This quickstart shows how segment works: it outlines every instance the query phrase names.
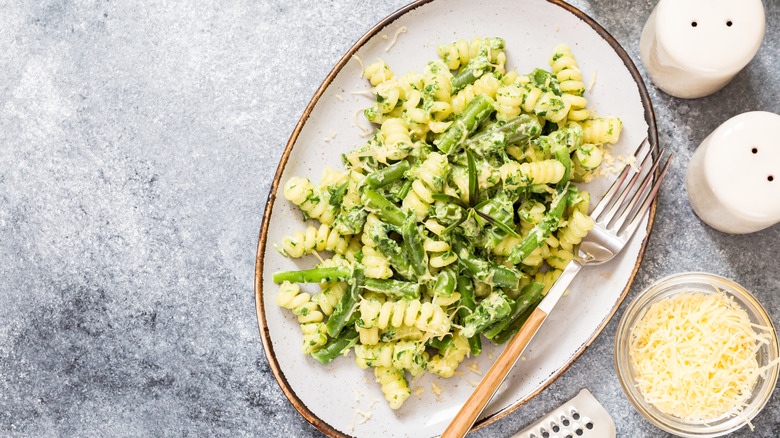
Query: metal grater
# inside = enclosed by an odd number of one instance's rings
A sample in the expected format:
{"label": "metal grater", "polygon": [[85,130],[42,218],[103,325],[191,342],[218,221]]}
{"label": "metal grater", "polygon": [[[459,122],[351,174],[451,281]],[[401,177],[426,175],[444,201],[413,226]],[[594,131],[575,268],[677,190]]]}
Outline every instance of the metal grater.
{"label": "metal grater", "polygon": [[515,435],[511,438],[577,438],[581,437],[602,438],[616,438],[616,427],[610,415],[587,389],[582,389],[578,395],[536,422],[529,427]]}

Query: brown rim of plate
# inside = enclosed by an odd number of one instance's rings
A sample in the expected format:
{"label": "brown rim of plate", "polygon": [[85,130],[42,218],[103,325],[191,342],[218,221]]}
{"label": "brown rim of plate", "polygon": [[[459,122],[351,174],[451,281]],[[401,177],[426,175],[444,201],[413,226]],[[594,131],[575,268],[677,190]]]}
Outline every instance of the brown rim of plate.
{"label": "brown rim of plate", "polygon": [[[276,359],[265,318],[262,290],[263,276],[263,255],[265,251],[269,222],[281,177],[290,155],[294,144],[318,100],[330,84],[355,53],[371,38],[393,22],[407,13],[434,0],[418,0],[392,13],[373,27],[358,40],[337,63],[317,90],[297,124],[286,146],[270,188],[263,216],[256,258],[255,285],[256,312],[264,350],[271,369],[281,389],[299,413],[320,431],[331,437],[351,437],[337,430],[314,414],[299,398],[291,388]],[[569,362],[555,373],[537,390],[511,406],[480,420],[473,426],[472,431],[487,425],[507,415],[537,395],[554,381],[571,366],[602,331],[614,315],[630,289],[644,255],[654,220],[657,203],[657,197],[652,206],[647,228],[647,235],[641,245],[636,263],[628,280],[618,300],[610,313],[602,322],[592,337],[574,354]],[[645,120],[648,126],[648,137],[655,153],[658,153],[658,138],[654,112],[650,98],[642,78],[632,60],[616,39],[594,20],[578,9],[560,0],[545,0],[570,12],[594,29],[616,52],[636,82],[645,111]]]}

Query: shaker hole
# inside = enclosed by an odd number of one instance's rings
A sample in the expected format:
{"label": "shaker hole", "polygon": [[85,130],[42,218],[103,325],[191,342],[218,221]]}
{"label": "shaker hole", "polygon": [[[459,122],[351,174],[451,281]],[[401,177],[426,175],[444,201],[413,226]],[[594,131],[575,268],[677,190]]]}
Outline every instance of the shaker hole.
{"label": "shaker hole", "polygon": [[774,180],[774,179],[773,175],[769,175],[767,178],[768,181],[771,182]]}
{"label": "shaker hole", "polygon": [[582,429],[577,429],[575,432],[577,436],[582,436],[584,432],[583,431]]}
{"label": "shaker hole", "polygon": [[587,422],[589,423],[586,423],[585,427],[590,430],[593,429],[594,426],[592,422]]}
{"label": "shaker hole", "polygon": [[564,426],[568,426],[570,423],[568,419],[564,419],[562,422]]}
{"label": "shaker hole", "polygon": [[560,430],[559,426],[555,425],[552,428],[552,429],[554,433],[558,433]]}
{"label": "shaker hole", "polygon": [[579,420],[580,416],[577,412],[573,412],[572,416],[574,420]]}
{"label": "shaker hole", "polygon": [[758,150],[756,147],[753,147],[751,151],[753,154],[757,154]]}
{"label": "shaker hole", "polygon": [[697,27],[698,23],[696,21],[692,21],[691,24],[692,27]]}
{"label": "shaker hole", "polygon": [[728,20],[726,23],[727,26],[730,27],[734,24],[733,23],[731,20]]}

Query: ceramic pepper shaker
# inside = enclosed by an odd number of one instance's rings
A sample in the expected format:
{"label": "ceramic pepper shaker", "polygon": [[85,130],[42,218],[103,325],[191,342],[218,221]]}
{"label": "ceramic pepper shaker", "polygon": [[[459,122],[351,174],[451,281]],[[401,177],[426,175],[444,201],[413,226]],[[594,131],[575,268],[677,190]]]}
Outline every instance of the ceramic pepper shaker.
{"label": "ceramic pepper shaker", "polygon": [[765,14],[761,0],[660,0],[648,19],[641,34],[640,45],[641,60],[653,83],[667,94],[683,98],[698,98],[714,93],[722,88],[749,63],[758,50],[763,38],[765,26]]}
{"label": "ceramic pepper shaker", "polygon": [[768,112],[756,111],[741,114],[730,119],[721,125],[704,140],[693,155],[687,171],[686,187],[690,204],[701,219],[714,228],[727,233],[740,234],[758,231],[780,222],[780,141],[776,133],[780,123],[780,115]]}

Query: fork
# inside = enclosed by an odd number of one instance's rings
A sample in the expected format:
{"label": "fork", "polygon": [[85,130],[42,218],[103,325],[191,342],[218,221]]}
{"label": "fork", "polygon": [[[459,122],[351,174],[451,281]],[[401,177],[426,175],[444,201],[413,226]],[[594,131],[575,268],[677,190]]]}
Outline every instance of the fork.
{"label": "fork", "polygon": [[[616,180],[590,215],[594,222],[594,227],[580,244],[579,251],[580,257],[572,260],[493,365],[442,435],[442,438],[463,437],[468,431],[497,390],[578,272],[585,266],[605,263],[613,258],[622,250],[641,224],[643,218],[651,206],[672,158],[671,152],[661,167],[660,173],[653,184],[653,177],[663,160],[665,148],[654,157],[649,142],[646,137],[633,156],[635,163],[644,155],[638,170],[634,169],[634,163],[627,164],[618,176]],[[635,170],[632,178],[624,185],[631,171]],[[644,173],[639,186],[635,186]]]}

